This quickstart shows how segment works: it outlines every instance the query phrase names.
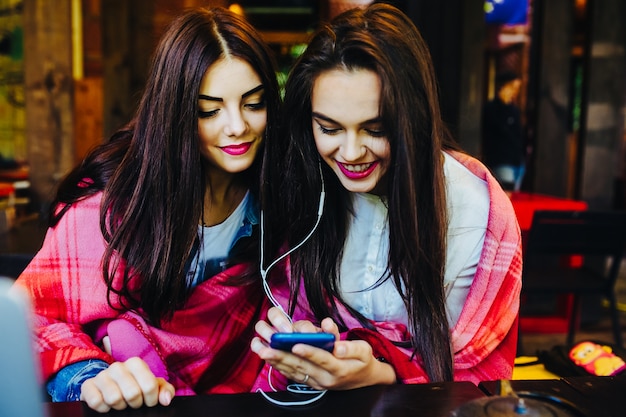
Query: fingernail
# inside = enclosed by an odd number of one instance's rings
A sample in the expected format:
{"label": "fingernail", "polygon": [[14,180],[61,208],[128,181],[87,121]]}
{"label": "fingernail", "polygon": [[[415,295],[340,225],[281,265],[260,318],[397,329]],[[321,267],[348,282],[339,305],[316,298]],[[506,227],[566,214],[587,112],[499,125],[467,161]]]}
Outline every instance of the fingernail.
{"label": "fingernail", "polygon": [[172,400],[172,396],[171,392],[167,391],[165,391],[163,397],[164,405],[166,406],[170,404]]}
{"label": "fingernail", "polygon": [[251,350],[256,353],[258,353],[258,351],[260,348],[261,344],[258,339],[256,339],[256,338],[252,340],[251,345]]}

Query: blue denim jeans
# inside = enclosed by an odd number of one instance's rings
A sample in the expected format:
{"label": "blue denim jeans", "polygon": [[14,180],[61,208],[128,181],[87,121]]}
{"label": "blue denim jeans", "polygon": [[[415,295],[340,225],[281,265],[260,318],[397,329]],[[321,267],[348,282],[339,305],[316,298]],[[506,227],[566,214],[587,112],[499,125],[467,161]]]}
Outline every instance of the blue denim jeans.
{"label": "blue denim jeans", "polygon": [[107,369],[109,364],[101,360],[93,359],[77,362],[67,366],[62,369],[50,379],[46,385],[46,389],[53,402],[80,401],[81,387],[83,382],[88,379],[94,377],[103,370]]}

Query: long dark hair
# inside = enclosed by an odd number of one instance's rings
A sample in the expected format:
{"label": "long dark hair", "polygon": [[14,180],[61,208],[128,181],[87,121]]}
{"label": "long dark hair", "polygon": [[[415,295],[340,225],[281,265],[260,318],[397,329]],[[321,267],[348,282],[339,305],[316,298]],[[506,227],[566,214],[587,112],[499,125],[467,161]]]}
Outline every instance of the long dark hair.
{"label": "long dark hair", "polygon": [[[271,220],[275,252],[283,239],[293,246],[309,232],[316,219],[317,205],[314,201],[321,188],[319,157],[313,137],[311,117],[311,97],[315,81],[321,73],[338,68],[346,70],[363,69],[374,71],[381,79],[380,115],[391,147],[391,163],[385,177],[389,212],[390,244],[388,263],[388,279],[392,279],[402,296],[408,312],[412,346],[423,362],[430,379],[434,381],[451,380],[453,372],[451,348],[443,285],[446,248],[447,217],[442,150],[455,147],[441,118],[436,81],[428,48],[414,25],[397,7],[376,3],[367,8],[347,11],[317,32],[293,68],[286,85],[285,109],[279,141],[269,144],[268,161],[268,212],[273,213]],[[325,208],[318,230],[306,244],[291,255],[292,279],[291,311],[296,307],[298,287],[303,281],[311,308],[318,319],[331,316],[341,323],[334,299],[344,304],[338,292],[338,276],[351,208],[350,195],[327,165],[321,164],[327,194]],[[371,326],[364,316],[346,306],[366,326]]]}
{"label": "long dark hair", "polygon": [[[206,179],[200,149],[198,130],[198,98],[201,81],[208,68],[221,57],[230,56],[244,60],[257,72],[264,86],[268,120],[265,134],[266,140],[274,136],[279,110],[279,96],[274,63],[271,53],[254,28],[242,18],[224,8],[190,10],[173,21],[161,39],[155,52],[146,86],[135,116],[131,123],[94,150],[64,180],[51,207],[50,225],[54,228],[70,204],[104,190],[101,208],[100,227],[108,244],[103,259],[103,275],[109,289],[109,303],[111,294],[117,294],[125,308],[141,309],[154,324],[170,316],[186,299],[189,293],[185,276],[186,264],[198,235],[198,222],[202,215]],[[260,162],[256,163],[244,173],[254,198],[258,198]],[[244,255],[255,267],[259,260],[255,248]]]}

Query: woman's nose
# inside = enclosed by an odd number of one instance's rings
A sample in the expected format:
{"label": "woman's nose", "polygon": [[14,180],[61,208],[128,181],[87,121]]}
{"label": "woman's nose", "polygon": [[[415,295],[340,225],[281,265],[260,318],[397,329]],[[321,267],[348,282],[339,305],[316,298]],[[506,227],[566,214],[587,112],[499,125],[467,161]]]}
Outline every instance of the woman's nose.
{"label": "woman's nose", "polygon": [[240,136],[245,132],[247,128],[247,124],[241,112],[239,111],[230,111],[229,114],[229,118],[225,127],[225,133],[229,136],[236,136],[236,137]]}
{"label": "woman's nose", "polygon": [[357,161],[363,157],[365,153],[365,148],[357,133],[348,131],[346,134],[346,139],[343,146],[342,153],[342,157],[346,162]]}

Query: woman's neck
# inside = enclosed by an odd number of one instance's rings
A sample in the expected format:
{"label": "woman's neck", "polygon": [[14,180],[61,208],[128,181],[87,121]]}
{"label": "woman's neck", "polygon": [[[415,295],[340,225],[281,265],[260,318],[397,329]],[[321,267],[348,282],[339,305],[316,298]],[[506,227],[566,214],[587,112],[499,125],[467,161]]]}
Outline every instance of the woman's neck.
{"label": "woman's neck", "polygon": [[239,176],[228,173],[219,173],[222,175],[218,175],[214,172],[207,175],[207,184],[204,195],[204,204],[203,217],[200,222],[204,226],[213,226],[221,223],[227,219],[238,206],[247,192],[247,188],[240,180]]}

